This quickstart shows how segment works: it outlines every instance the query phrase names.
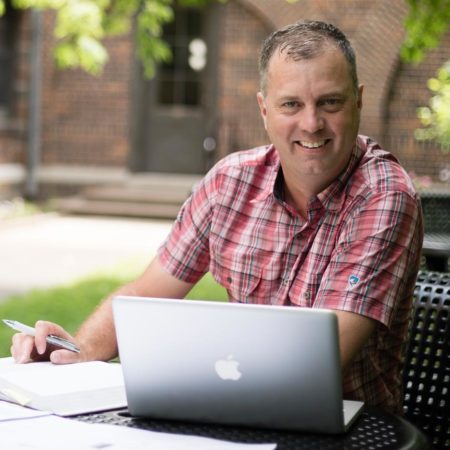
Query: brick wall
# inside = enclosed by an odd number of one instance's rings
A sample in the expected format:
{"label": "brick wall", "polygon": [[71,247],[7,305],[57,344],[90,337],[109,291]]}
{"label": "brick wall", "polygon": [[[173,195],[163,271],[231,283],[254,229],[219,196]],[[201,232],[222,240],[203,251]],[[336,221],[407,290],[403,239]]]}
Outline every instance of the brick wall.
{"label": "brick wall", "polygon": [[[44,48],[44,80],[42,97],[43,103],[42,164],[106,165],[115,166],[126,165],[129,149],[129,93],[132,68],[132,43],[130,37],[107,39],[106,44],[110,58],[104,69],[103,74],[98,77],[87,74],[80,70],[59,70],[55,67],[52,51],[54,40],[52,34],[47,31]],[[45,14],[45,30],[53,29],[54,17],[50,14]]]}
{"label": "brick wall", "polygon": [[229,2],[223,9],[219,42],[227,43],[220,48],[219,65],[218,99],[219,131],[219,141],[218,154],[222,156],[233,151],[245,149],[264,144],[268,142],[261,117],[260,119],[256,95],[259,89],[259,80],[257,68],[258,60],[257,50],[263,39],[270,31],[253,13],[237,2]]}
{"label": "brick wall", "polygon": [[[374,2],[349,0],[328,1],[324,0],[306,0],[293,4],[278,0],[243,0],[228,3],[222,19],[222,32],[221,41],[227,43],[222,47],[220,87],[222,87],[219,110],[223,117],[221,133],[221,154],[226,153],[226,149],[246,148],[268,142],[265,133],[261,131],[262,125],[255,98],[255,93],[258,88],[257,57],[262,40],[272,31],[300,19],[322,20],[332,22],[342,29],[352,42],[356,50],[360,82],[366,86],[360,131],[379,139],[383,136],[384,125],[382,113],[384,102],[398,57],[398,48],[403,37],[402,21],[406,11],[403,1],[379,0]],[[381,44],[376,46],[372,44],[376,40]]]}
{"label": "brick wall", "polygon": [[395,78],[391,86],[389,98],[385,113],[386,130],[383,140],[392,152],[400,158],[407,170],[413,171],[418,175],[428,175],[435,179],[439,179],[439,173],[446,168],[450,169],[450,154],[444,154],[434,142],[417,142],[414,138],[414,130],[422,125],[416,115],[417,107],[428,105],[431,92],[426,87],[427,80],[436,75],[436,70],[450,58],[450,29],[444,37],[439,47],[427,53],[423,61],[418,65],[399,63]]}
{"label": "brick wall", "polygon": [[[425,83],[449,57],[450,33],[445,36],[438,49],[429,52],[421,65],[402,64],[399,57],[399,49],[405,34],[403,22],[408,10],[405,2],[401,0],[379,0],[375,1],[347,0],[306,0],[293,4],[276,0],[242,0],[229,3],[227,13],[222,24],[224,28],[223,42],[228,42],[223,50],[222,61],[226,74],[220,79],[223,89],[221,103],[223,116],[233,118],[223,132],[230,140],[232,148],[246,148],[268,140],[260,133],[261,125],[254,96],[240,87],[239,77],[246,77],[248,90],[252,86],[257,86],[256,74],[256,52],[265,34],[279,27],[303,18],[329,21],[335,24],[345,32],[355,48],[360,82],[365,85],[360,131],[373,137],[399,158],[408,171],[413,171],[419,175],[428,175],[438,181],[441,169],[450,168],[450,156],[442,153],[433,142],[418,143],[414,138],[414,129],[420,125],[416,115],[417,106],[426,105],[430,96]],[[257,124],[258,129],[253,131],[248,128]]]}
{"label": "brick wall", "polygon": [[[398,53],[404,34],[403,22],[407,9],[404,0],[305,0],[292,4],[279,0],[229,0],[221,9],[219,36],[218,101],[218,155],[263,144],[268,142],[259,113],[256,98],[258,87],[257,58],[260,45],[264,37],[275,28],[302,18],[329,20],[339,26],[349,37],[356,49],[360,80],[365,86],[361,131],[374,137],[400,158],[407,169],[436,178],[449,159],[433,143],[416,143],[412,132],[419,124],[416,114],[416,108],[427,103],[429,95],[425,82],[449,56],[450,32],[446,35],[439,48],[428,53],[423,63],[416,66],[400,63]],[[54,66],[51,49],[54,44],[52,34],[54,16],[46,12],[45,19],[43,107],[42,152],[42,165],[64,164],[127,167],[130,150],[130,97],[133,68],[132,56],[133,45],[131,36],[107,40],[106,44],[111,56],[101,77],[93,77],[79,70],[59,71]],[[9,128],[0,127],[0,163],[25,161],[27,98],[29,80],[29,14],[23,13],[17,70],[15,122],[11,122]]]}

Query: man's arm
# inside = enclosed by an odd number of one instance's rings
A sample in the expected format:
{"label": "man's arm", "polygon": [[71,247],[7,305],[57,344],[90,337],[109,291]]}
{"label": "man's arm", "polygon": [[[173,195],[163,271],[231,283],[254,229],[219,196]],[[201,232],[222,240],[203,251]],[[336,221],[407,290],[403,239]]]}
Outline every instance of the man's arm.
{"label": "man's arm", "polygon": [[[342,365],[344,371],[356,354],[360,352],[370,336],[378,326],[402,326],[395,332],[400,333],[407,319],[406,315],[410,307],[410,300],[418,268],[423,231],[420,207],[415,197],[411,194],[400,191],[390,191],[386,193],[375,193],[360,207],[354,209],[355,213],[347,218],[342,228],[330,262],[321,280],[319,291],[314,306],[334,310],[338,316]],[[403,335],[398,335],[398,339],[403,339]],[[390,341],[387,345],[396,345]]]}
{"label": "man's arm", "polygon": [[[117,295],[139,296],[169,298],[184,298],[194,285],[178,280],[163,269],[156,257],[141,276],[132,282],[123,286],[104,300],[86,321],[82,325],[74,338],[59,326],[49,322],[40,321],[36,323],[36,334],[34,338],[21,333],[14,335],[11,353],[16,362],[26,362],[30,359],[50,359],[53,363],[62,364],[93,360],[108,360],[117,356],[117,345],[112,312],[112,298]],[[82,350],[79,354],[49,346],[45,343],[47,334],[54,334],[75,341]]]}
{"label": "man's arm", "polygon": [[376,321],[367,317],[358,314],[345,311],[335,311],[338,319],[339,339],[342,372],[344,373],[346,369],[350,364],[354,356],[359,353],[370,336],[374,332],[376,325]]}

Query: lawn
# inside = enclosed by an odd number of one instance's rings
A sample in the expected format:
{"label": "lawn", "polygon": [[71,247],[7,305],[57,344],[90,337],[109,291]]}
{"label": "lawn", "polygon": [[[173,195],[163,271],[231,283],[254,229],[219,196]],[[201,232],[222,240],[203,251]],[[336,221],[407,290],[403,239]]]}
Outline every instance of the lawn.
{"label": "lawn", "polygon": [[[31,326],[39,319],[57,322],[73,334],[81,323],[93,310],[100,300],[126,282],[130,280],[138,273],[137,269],[133,271],[128,270],[124,271],[119,267],[107,272],[97,274],[69,285],[62,286],[44,290],[34,290],[26,294],[9,298],[0,303],[0,319],[8,319],[17,320]],[[207,274],[194,288],[189,294],[187,298],[210,300],[227,300],[226,291],[216,283],[211,275]],[[0,328],[0,357],[9,356],[10,341],[14,331],[3,325]]]}

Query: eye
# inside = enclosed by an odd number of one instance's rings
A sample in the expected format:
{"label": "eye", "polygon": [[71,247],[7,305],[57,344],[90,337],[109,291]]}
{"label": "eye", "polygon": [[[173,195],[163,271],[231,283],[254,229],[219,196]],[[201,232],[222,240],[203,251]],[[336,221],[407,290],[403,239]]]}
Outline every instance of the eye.
{"label": "eye", "polygon": [[332,112],[337,111],[341,108],[343,103],[343,99],[339,98],[329,97],[331,98],[326,98],[322,100],[321,99],[320,105],[323,106],[326,111],[328,111]]}
{"label": "eye", "polygon": [[294,101],[287,101],[282,104],[283,107],[289,109],[294,108],[298,106],[298,102]]}

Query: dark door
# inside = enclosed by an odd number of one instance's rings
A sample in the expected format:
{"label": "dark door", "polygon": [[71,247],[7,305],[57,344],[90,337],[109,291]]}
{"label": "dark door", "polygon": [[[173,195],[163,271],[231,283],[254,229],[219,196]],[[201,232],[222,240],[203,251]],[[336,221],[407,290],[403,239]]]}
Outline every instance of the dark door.
{"label": "dark door", "polygon": [[172,61],[160,66],[154,79],[150,81],[142,80],[141,98],[136,100],[144,103],[138,112],[137,133],[139,138],[134,142],[137,147],[139,170],[191,174],[201,174],[205,172],[213,159],[215,144],[215,100],[216,64],[214,60],[215,52],[215,33],[217,29],[216,8],[212,7],[200,9],[176,7],[175,12],[175,20],[164,28],[164,38],[170,45],[173,55]]}

